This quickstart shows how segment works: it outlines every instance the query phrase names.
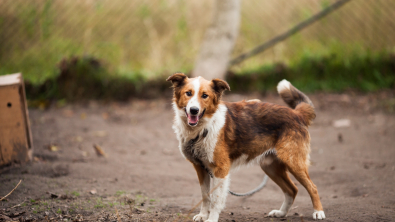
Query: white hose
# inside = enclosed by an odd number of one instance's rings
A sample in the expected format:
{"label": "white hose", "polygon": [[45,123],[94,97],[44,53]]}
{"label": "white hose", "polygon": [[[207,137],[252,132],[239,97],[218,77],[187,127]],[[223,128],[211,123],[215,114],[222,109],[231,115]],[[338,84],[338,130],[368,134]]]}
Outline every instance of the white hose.
{"label": "white hose", "polygon": [[250,196],[259,191],[266,185],[268,178],[268,177],[266,174],[261,184],[253,190],[250,191],[246,193],[236,193],[230,190],[229,189],[229,193],[235,196]]}

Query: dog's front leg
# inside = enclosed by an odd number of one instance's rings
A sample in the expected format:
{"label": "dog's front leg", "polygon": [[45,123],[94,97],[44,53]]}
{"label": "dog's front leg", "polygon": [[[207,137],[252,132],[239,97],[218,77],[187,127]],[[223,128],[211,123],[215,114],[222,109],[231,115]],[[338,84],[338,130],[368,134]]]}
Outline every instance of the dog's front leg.
{"label": "dog's front leg", "polygon": [[207,220],[209,215],[210,201],[210,177],[208,173],[207,173],[205,169],[203,169],[201,165],[195,165],[194,163],[194,166],[198,176],[201,189],[202,199],[201,209],[199,214],[198,214],[193,217],[193,221],[197,221],[198,222]]}
{"label": "dog's front leg", "polygon": [[222,178],[214,176],[213,181],[213,185],[212,189],[213,189],[211,196],[210,214],[208,220],[205,222],[217,222],[219,217],[219,215],[223,209],[224,209],[229,188],[229,174]]}

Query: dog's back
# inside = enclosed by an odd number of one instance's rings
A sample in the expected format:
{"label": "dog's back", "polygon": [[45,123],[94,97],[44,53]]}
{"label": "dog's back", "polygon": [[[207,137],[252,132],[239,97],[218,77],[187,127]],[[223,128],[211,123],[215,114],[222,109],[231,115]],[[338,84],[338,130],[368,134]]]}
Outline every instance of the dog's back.
{"label": "dog's back", "polygon": [[[254,153],[259,154],[271,148],[274,148],[279,139],[290,130],[298,132],[300,134],[306,134],[307,133],[304,117],[294,110],[284,106],[262,102],[243,102],[224,103],[228,109],[227,113],[226,122],[224,129],[226,143],[228,144],[231,152],[231,156],[236,158],[239,156],[238,151],[251,152],[250,159],[255,158]],[[244,149],[242,148],[248,147],[248,149]]]}

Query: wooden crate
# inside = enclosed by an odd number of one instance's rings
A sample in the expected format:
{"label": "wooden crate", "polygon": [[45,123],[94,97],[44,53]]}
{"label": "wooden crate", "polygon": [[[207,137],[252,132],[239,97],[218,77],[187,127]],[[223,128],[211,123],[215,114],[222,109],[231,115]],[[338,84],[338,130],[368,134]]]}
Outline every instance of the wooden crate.
{"label": "wooden crate", "polygon": [[27,106],[23,79],[21,73],[0,76],[0,166],[7,165],[13,163],[22,163],[31,160],[32,156],[33,147]]}

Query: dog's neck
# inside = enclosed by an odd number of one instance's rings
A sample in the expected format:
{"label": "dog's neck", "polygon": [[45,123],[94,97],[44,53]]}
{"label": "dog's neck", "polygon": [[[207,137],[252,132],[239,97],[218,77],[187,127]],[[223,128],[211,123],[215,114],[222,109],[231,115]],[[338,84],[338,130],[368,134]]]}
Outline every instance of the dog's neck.
{"label": "dog's neck", "polygon": [[225,124],[227,108],[225,105],[221,104],[219,105],[217,110],[210,118],[204,117],[200,120],[197,126],[192,127],[188,125],[184,110],[179,110],[175,103],[173,104],[173,108],[175,112],[175,117],[173,127],[174,130],[180,143],[179,146],[181,153],[183,153],[183,147],[187,146],[190,141],[199,138],[195,143],[195,148],[203,152],[205,157],[202,161],[206,160],[209,162],[213,162],[213,153],[217,142],[218,136],[221,130]]}

